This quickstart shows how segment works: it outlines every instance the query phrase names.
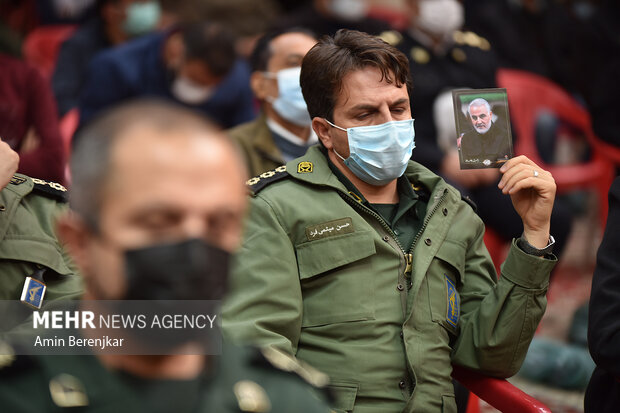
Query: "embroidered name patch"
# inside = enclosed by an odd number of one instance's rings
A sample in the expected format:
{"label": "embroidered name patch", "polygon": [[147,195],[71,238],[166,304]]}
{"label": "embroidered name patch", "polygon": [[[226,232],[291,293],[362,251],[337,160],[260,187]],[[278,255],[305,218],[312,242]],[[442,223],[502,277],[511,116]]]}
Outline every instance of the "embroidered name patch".
{"label": "embroidered name patch", "polygon": [[339,219],[312,226],[306,227],[305,231],[307,239],[310,241],[333,236],[350,233],[354,232],[353,224],[351,217]]}
{"label": "embroidered name patch", "polygon": [[447,312],[446,321],[455,328],[458,322],[460,310],[459,300],[458,296],[457,291],[454,284],[448,276],[444,273],[446,283],[447,299]]}

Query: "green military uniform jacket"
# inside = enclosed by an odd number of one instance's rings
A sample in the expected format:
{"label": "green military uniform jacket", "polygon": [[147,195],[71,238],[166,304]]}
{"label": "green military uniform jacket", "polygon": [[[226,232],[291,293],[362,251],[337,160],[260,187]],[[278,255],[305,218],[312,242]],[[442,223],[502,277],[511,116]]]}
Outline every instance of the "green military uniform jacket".
{"label": "green military uniform jacket", "polygon": [[255,120],[238,126],[227,131],[229,135],[238,145],[243,153],[250,176],[257,176],[264,172],[272,170],[285,163],[280,150],[276,145],[272,137],[272,133],[267,125],[265,115],[261,114]]}
{"label": "green military uniform jacket", "polygon": [[209,371],[192,380],[146,379],[118,370],[106,369],[96,356],[21,356],[14,359],[0,355],[0,405],[3,411],[18,413],[79,412],[116,413],[121,412],[142,413],[260,412],[285,413],[328,413],[329,409],[325,403],[325,394],[304,381],[303,377],[314,385],[323,385],[327,380],[324,375],[300,364],[275,352],[260,352],[254,349],[224,346],[222,356],[211,356],[208,361]]}
{"label": "green military uniform jacket", "polygon": [[16,174],[8,185],[0,191],[0,300],[19,300],[26,277],[43,268],[42,280],[47,288],[43,301],[65,298],[79,298],[82,293],[82,281],[72,261],[57,239],[55,228],[57,216],[67,210],[66,197],[66,189],[59,184]]}
{"label": "green military uniform jacket", "polygon": [[410,161],[405,174],[412,184],[426,188],[430,194],[426,215],[410,251],[403,251],[393,232],[380,216],[361,204],[333,174],[321,149],[314,146],[305,155],[272,172],[250,181],[255,191],[243,246],[236,259],[230,295],[224,302],[223,323],[225,334],[236,340],[273,346],[289,352],[329,375],[336,398],[333,406],[336,411],[375,412],[456,412],[451,378],[451,362],[498,377],[508,377],[518,370],[539,321],[544,313],[549,274],[556,260],[527,255],[513,244],[497,281],[493,264],[483,242],[484,225],[469,204],[463,201],[458,191],[421,165]]}

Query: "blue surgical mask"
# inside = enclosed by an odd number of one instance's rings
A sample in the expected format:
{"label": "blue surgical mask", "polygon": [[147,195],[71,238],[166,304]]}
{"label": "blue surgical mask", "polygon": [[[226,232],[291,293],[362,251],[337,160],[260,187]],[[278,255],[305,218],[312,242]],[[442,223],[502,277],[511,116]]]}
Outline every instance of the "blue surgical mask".
{"label": "blue surgical mask", "polygon": [[145,34],[152,31],[156,26],[160,19],[161,11],[158,1],[150,1],[148,2],[133,3],[128,6],[126,11],[127,15],[123,23],[123,29],[126,34],[130,36],[137,36]]}
{"label": "blue surgical mask", "polygon": [[276,77],[278,86],[278,98],[266,98],[272,105],[275,111],[284,119],[299,126],[309,126],[311,123],[311,119],[307,109],[307,106],[303,96],[300,84],[300,77],[301,67],[280,70],[275,74],[267,72],[263,74],[269,77]]}
{"label": "blue surgical mask", "polygon": [[415,135],[413,118],[399,121],[393,121],[378,125],[355,127],[345,129],[326,120],[331,126],[347,132],[350,156],[345,159],[334,149],[334,153],[343,160],[345,165],[360,179],[369,184],[379,186],[385,185],[397,178],[402,176],[412,155],[412,151],[415,146],[414,139]]}

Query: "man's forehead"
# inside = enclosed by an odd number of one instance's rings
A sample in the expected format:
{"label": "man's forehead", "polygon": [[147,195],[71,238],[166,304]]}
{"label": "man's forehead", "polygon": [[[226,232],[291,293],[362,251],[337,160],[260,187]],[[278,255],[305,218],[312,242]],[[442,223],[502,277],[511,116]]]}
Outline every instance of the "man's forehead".
{"label": "man's forehead", "polygon": [[270,44],[271,52],[270,62],[277,59],[299,59],[300,61],[307,52],[317,41],[308,34],[296,32],[292,32],[290,33],[285,33],[273,38]]}
{"label": "man's forehead", "polygon": [[479,105],[475,105],[471,106],[471,110],[480,111],[487,111],[487,108],[485,104],[481,104]]}
{"label": "man's forehead", "polygon": [[227,150],[226,143],[215,131],[211,132],[197,128],[163,130],[148,124],[138,124],[130,127],[118,135],[110,154],[110,175],[121,176],[124,181],[129,181],[133,178],[142,177],[147,173],[155,175],[161,175],[167,173],[162,168],[179,173],[196,169],[200,166],[199,172],[216,172],[211,170],[215,164],[219,164],[223,161],[234,162],[234,159],[230,159],[232,150]]}
{"label": "man's forehead", "polygon": [[388,81],[379,69],[373,66],[367,66],[362,68],[350,71],[343,76],[341,85],[336,101],[336,106],[353,106],[366,103],[371,104],[371,102],[377,98],[384,98],[392,100],[391,104],[404,98],[409,99],[408,89],[405,83],[397,86],[393,72],[389,72],[391,82]]}

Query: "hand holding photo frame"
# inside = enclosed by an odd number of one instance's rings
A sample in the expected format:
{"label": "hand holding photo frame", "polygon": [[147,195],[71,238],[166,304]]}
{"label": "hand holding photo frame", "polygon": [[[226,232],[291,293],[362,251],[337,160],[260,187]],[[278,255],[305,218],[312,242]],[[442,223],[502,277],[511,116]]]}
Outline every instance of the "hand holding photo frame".
{"label": "hand holding photo frame", "polygon": [[506,89],[496,88],[494,89],[478,89],[456,90],[452,92],[457,133],[458,137],[457,142],[461,169],[499,168],[504,162],[513,157],[513,148]]}

